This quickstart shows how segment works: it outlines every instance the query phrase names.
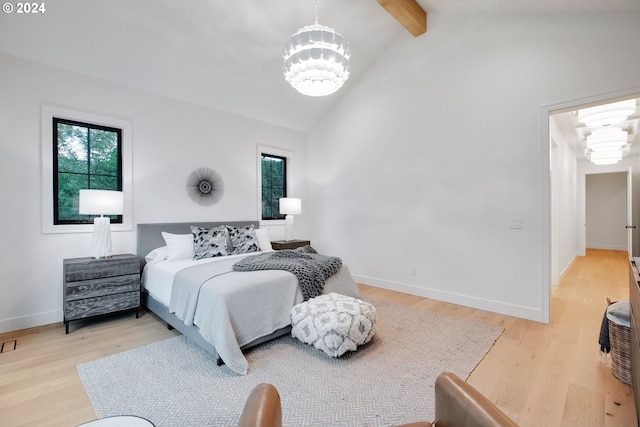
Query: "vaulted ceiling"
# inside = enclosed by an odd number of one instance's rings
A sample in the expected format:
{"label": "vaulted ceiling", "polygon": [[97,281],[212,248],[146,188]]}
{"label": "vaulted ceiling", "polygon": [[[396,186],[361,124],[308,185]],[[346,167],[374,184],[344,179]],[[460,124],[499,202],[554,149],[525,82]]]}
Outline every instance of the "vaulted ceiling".
{"label": "vaulted ceiling", "polygon": [[[351,76],[341,91],[324,98],[312,98],[297,94],[281,76],[281,51],[285,42],[297,29],[314,22],[314,0],[202,0],[189,2],[172,0],[57,0],[45,2],[46,12],[36,15],[0,14],[0,52],[52,65],[124,85],[165,95],[295,129],[307,131],[367,69],[397,37],[414,37],[375,0],[319,0],[319,22],[340,32],[351,44]],[[631,0],[416,0],[426,13],[573,13],[640,12],[640,1]],[[418,37],[429,37],[428,31]]]}

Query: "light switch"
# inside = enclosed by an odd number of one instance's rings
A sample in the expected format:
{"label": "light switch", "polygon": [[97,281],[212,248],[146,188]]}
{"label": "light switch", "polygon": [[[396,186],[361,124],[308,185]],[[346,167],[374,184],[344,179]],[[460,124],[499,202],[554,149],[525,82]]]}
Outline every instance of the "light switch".
{"label": "light switch", "polygon": [[510,221],[510,228],[513,229],[521,229],[522,227],[522,218],[511,218]]}

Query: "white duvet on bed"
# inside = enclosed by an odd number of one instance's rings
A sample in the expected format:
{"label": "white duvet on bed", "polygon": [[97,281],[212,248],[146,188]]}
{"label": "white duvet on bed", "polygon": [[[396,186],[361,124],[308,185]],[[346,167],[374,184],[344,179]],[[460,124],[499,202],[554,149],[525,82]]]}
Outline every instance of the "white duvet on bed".
{"label": "white duvet on bed", "polygon": [[148,293],[165,306],[169,307],[172,287],[175,276],[180,270],[196,265],[219,261],[223,259],[227,259],[234,258],[239,260],[255,253],[249,254],[230,255],[225,257],[218,257],[206,258],[198,260],[186,259],[171,261],[164,260],[159,262],[146,264],[142,276],[142,286]]}
{"label": "white duvet on bed", "polygon": [[[216,271],[216,276],[205,281],[199,289],[197,303],[187,311],[181,308],[169,310],[188,325],[192,323],[199,327],[202,337],[212,344],[226,365],[235,372],[243,375],[247,373],[248,363],[240,348],[257,339],[268,335],[290,324],[290,311],[293,306],[303,300],[296,276],[286,271],[278,270],[271,270],[248,272],[239,272],[231,271],[231,265],[241,259],[255,254],[253,253],[198,260],[163,261],[146,265],[143,274],[142,285],[152,297],[168,307],[172,306],[172,299],[174,280],[178,272],[195,265],[210,264],[212,271]],[[323,293],[335,292],[359,298],[360,294],[347,267],[343,265],[340,270],[326,281]]]}

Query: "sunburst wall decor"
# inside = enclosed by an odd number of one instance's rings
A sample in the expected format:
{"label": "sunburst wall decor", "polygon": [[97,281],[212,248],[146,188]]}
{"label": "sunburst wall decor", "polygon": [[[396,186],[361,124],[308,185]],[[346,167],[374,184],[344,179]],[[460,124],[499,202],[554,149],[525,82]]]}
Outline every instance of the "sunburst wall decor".
{"label": "sunburst wall decor", "polygon": [[190,174],[187,180],[187,191],[191,199],[198,204],[205,206],[209,206],[218,202],[224,194],[224,181],[219,173],[212,169],[203,167],[195,170]]}

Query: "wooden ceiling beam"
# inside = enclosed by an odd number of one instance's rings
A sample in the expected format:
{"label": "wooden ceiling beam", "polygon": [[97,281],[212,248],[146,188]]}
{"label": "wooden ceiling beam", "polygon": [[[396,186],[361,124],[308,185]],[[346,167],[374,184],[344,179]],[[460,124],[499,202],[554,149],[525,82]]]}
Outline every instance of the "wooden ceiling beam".
{"label": "wooden ceiling beam", "polygon": [[426,13],[418,3],[414,0],[376,0],[379,4],[411,33],[415,37],[416,37],[426,32]]}

